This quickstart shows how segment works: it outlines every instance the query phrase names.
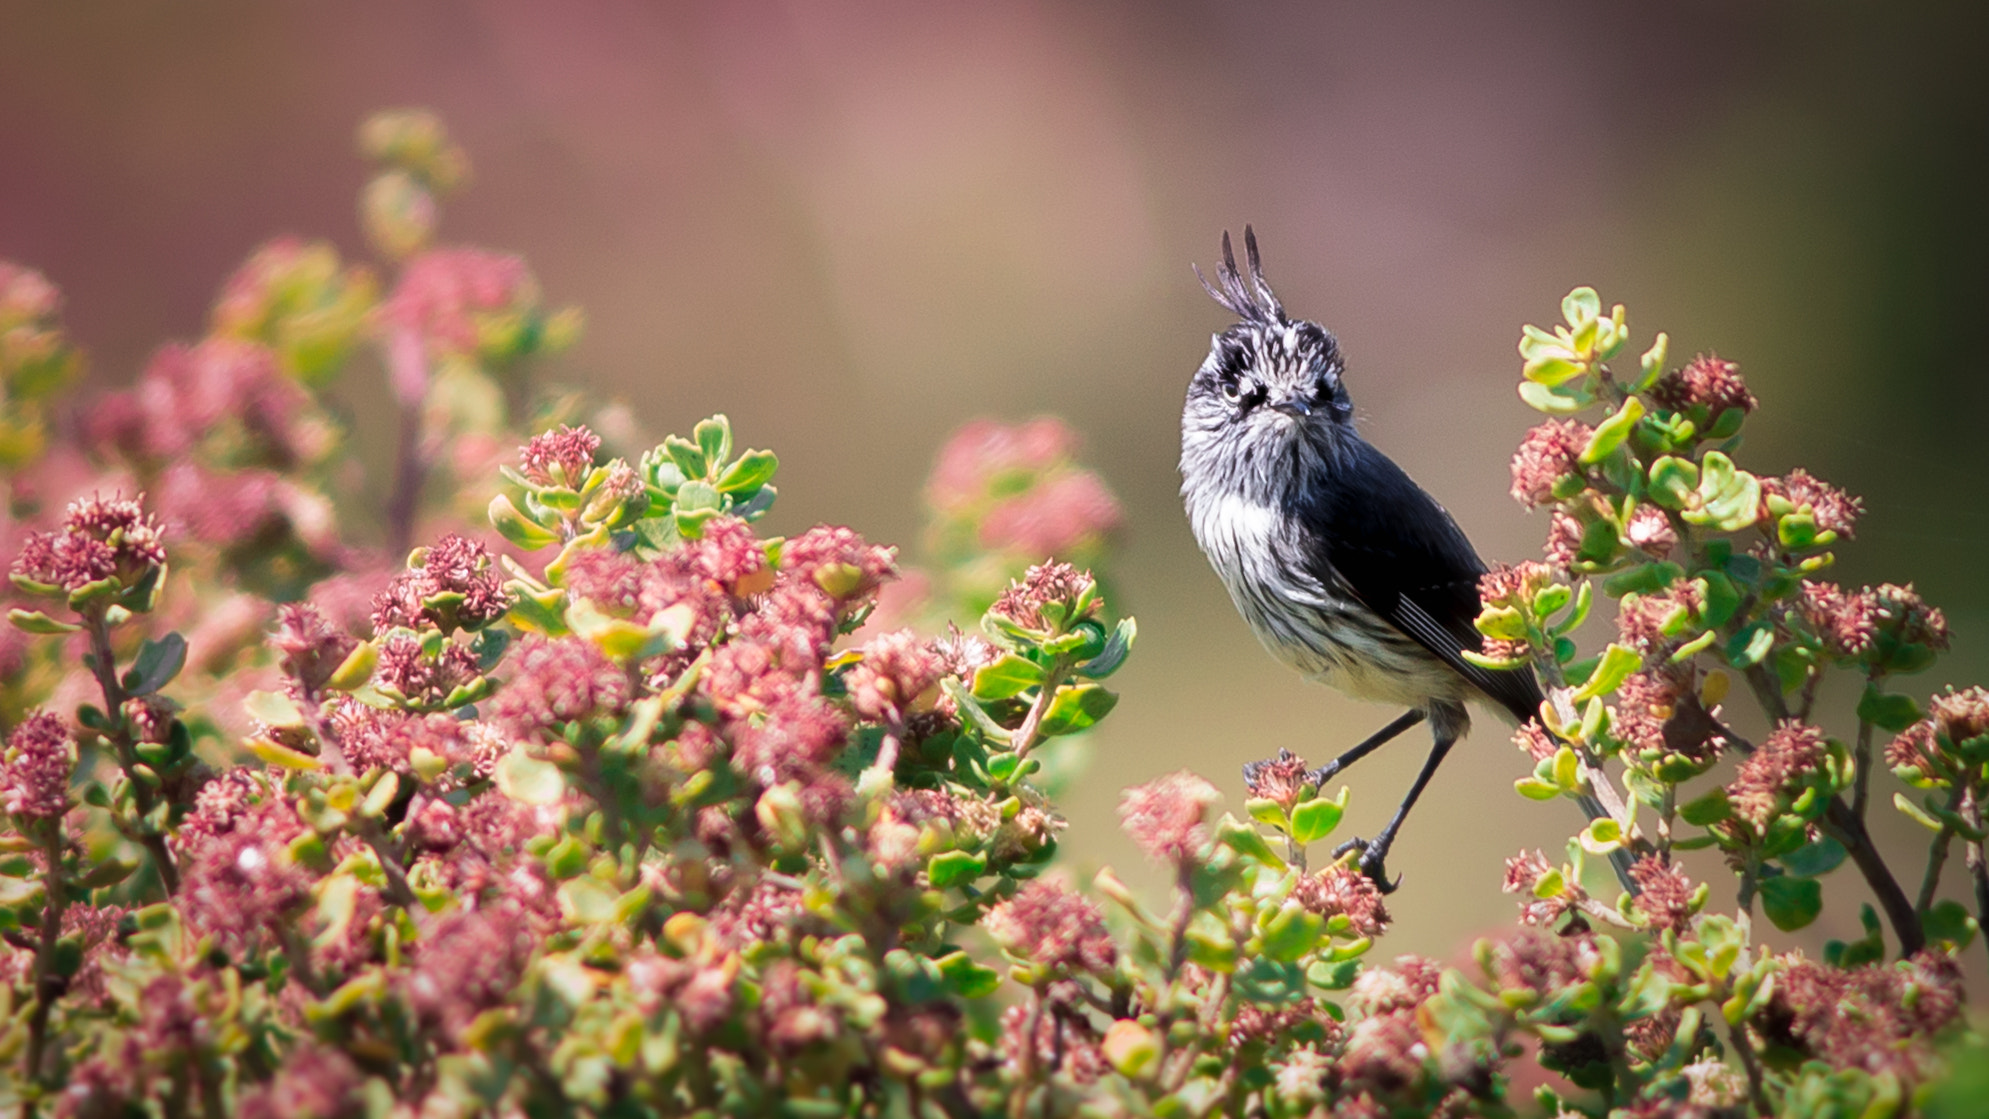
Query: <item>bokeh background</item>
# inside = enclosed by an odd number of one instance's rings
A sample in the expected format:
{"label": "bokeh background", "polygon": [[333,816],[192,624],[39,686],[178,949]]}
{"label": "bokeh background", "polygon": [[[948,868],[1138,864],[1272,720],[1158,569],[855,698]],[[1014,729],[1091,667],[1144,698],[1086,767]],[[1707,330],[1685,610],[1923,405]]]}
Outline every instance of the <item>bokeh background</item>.
{"label": "bokeh background", "polygon": [[[1119,789],[1185,765],[1207,774],[1240,806],[1239,764],[1284,746],[1320,761],[1393,715],[1302,684],[1261,654],[1194,547],[1176,501],[1176,421],[1185,381],[1223,320],[1187,268],[1214,258],[1219,231],[1254,222],[1284,303],[1340,333],[1364,430],[1452,510],[1489,559],[1531,555],[1545,527],[1506,497],[1510,449],[1534,417],[1513,397],[1519,324],[1551,320],[1563,291],[1583,282],[1630,306],[1639,342],[1666,328],[1677,358],[1708,349],[1739,361],[1764,406],[1750,427],[1749,465],[1774,473],[1799,464],[1867,498],[1861,540],[1841,550],[1844,581],[1911,581],[1950,614],[1956,650],[1923,685],[1989,679],[1989,460],[1980,327],[1989,317],[1985,23],[1971,5],[1782,3],[998,3],[978,4],[14,2],[0,6],[0,255],[43,269],[68,295],[67,320],[104,385],[128,382],[161,341],[198,335],[217,285],[256,244],[281,231],[328,239],[363,257],[352,201],[367,171],[353,153],[353,127],[375,108],[418,104],[439,110],[476,162],[474,187],[449,203],[442,236],[524,254],[553,302],[583,305],[589,329],[553,372],[630,405],[656,436],[726,410],[747,442],[780,451],[784,492],[770,530],[844,521],[880,540],[917,541],[920,479],[948,431],[973,416],[1063,415],[1127,508],[1127,533],[1114,570],[1120,607],[1140,617],[1141,647],[1117,682],[1124,695],[1069,803],[1071,865],[1141,867],[1113,820]],[[1495,727],[1482,727],[1435,783],[1391,863],[1406,876],[1388,949],[1446,955],[1512,913],[1497,887],[1506,855],[1566,837],[1573,810],[1531,805],[1509,791],[1526,764]],[[1372,834],[1416,770],[1423,747],[1406,743],[1353,770],[1352,830]],[[356,421],[388,451],[384,385],[350,390]],[[1855,906],[1835,906],[1803,942],[1854,931]],[[1914,837],[1881,809],[1887,842],[1907,851]]]}

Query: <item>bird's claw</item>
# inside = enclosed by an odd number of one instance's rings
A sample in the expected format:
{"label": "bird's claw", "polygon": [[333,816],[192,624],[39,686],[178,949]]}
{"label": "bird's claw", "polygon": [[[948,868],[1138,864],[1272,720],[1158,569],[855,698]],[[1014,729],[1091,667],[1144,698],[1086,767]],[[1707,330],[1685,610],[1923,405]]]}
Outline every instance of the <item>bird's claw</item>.
{"label": "bird's claw", "polygon": [[1341,768],[1338,761],[1333,761],[1306,773],[1303,779],[1304,783],[1323,790],[1325,783],[1337,774]]}
{"label": "bird's claw", "polygon": [[1357,865],[1364,876],[1368,878],[1383,896],[1397,891],[1401,880],[1399,876],[1391,881],[1386,874],[1385,863],[1388,845],[1355,837],[1334,848],[1333,857],[1336,861],[1354,850],[1361,853]]}

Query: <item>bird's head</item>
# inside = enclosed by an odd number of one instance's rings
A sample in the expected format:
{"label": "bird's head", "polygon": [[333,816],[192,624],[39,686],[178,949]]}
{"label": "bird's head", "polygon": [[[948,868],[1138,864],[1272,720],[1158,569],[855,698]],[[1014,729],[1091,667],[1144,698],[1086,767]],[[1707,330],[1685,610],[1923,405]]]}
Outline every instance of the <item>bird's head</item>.
{"label": "bird's head", "polygon": [[1210,466],[1251,467],[1253,472],[1276,470],[1296,455],[1330,458],[1352,431],[1352,406],[1342,381],[1343,363],[1336,338],[1318,323],[1290,318],[1264,279],[1253,229],[1245,228],[1247,275],[1239,271],[1228,234],[1222,240],[1222,260],[1213,282],[1196,270],[1210,296],[1241,320],[1213,337],[1210,352],[1190,383],[1183,421],[1185,469],[1191,456]]}

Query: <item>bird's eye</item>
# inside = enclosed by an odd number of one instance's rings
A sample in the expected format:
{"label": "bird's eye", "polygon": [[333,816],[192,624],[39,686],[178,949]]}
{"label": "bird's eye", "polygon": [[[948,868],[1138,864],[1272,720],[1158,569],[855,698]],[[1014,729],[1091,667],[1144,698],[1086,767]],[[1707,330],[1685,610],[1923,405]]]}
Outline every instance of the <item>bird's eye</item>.
{"label": "bird's eye", "polygon": [[1245,378],[1240,377],[1222,382],[1221,390],[1225,400],[1232,404],[1238,403],[1253,391],[1252,387]]}

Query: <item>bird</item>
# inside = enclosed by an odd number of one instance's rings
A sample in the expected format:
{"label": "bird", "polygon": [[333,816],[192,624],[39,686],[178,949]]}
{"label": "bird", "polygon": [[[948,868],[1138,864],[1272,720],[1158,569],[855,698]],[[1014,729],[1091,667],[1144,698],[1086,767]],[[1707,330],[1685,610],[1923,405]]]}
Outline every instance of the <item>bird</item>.
{"label": "bird", "polygon": [[1266,281],[1253,228],[1244,227],[1247,275],[1239,270],[1227,231],[1214,282],[1194,268],[1208,294],[1239,321],[1213,336],[1208,354],[1190,381],[1182,416],[1181,493],[1194,536],[1247,624],[1270,654],[1305,676],[1360,699],[1406,707],[1404,714],[1306,777],[1317,786],[1419,723],[1428,723],[1434,745],[1398,810],[1373,840],[1344,843],[1335,857],[1360,849],[1359,868],[1384,892],[1393,892],[1384,861],[1406,818],[1450,750],[1470,727],[1469,706],[1483,706],[1514,725],[1538,718],[1544,695],[1531,669],[1491,670],[1464,657],[1481,651],[1479,579],[1488,569],[1450,513],[1356,430],[1339,341],[1319,323],[1290,317]]}

